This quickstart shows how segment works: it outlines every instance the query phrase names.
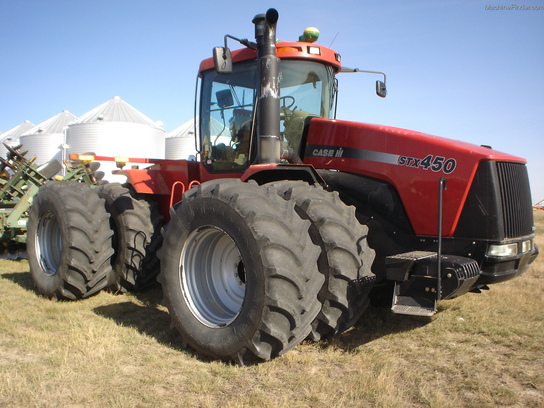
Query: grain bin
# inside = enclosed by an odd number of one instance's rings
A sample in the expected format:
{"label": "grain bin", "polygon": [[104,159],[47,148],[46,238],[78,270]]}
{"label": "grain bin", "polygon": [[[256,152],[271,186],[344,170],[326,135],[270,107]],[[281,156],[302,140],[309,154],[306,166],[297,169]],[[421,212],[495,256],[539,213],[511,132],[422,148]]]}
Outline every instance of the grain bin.
{"label": "grain bin", "polygon": [[[173,160],[178,159],[192,159],[196,156],[195,136],[194,132],[195,124],[195,120],[190,120],[177,128],[168,134],[165,140],[165,158]],[[196,126],[198,126],[198,118],[196,121]]]}
{"label": "grain bin", "polygon": [[23,144],[23,150],[28,150],[27,158],[29,158],[35,155],[36,159],[35,163],[39,165],[55,159],[62,163],[62,146],[64,142],[66,125],[75,121],[77,117],[68,111],[64,110],[56,115],[32,128],[20,136],[20,143]]}
{"label": "grain bin", "polygon": [[[140,158],[155,158],[160,159],[164,158],[164,130],[156,123],[117,96],[116,96],[81,116],[73,123],[68,126],[66,133],[66,157],[71,153],[84,153],[91,152],[101,156],[116,156]],[[118,176],[111,176],[111,170],[116,170],[115,164],[110,162],[103,162],[100,169],[106,173],[105,180],[124,182],[126,178]],[[133,164],[129,163],[128,168]]]}
{"label": "grain bin", "polygon": [[[183,159],[194,160],[197,153],[195,143],[195,135],[194,130],[199,128],[199,119],[197,115],[196,119],[192,119],[185,123],[168,134],[165,140],[165,158],[170,160]],[[225,128],[221,123],[216,120],[212,119],[210,126],[211,135],[219,135],[220,133],[225,131]]]}
{"label": "grain bin", "polygon": [[35,125],[29,121],[25,121],[20,124],[9,130],[3,133],[2,133],[0,141],[0,157],[6,157],[7,150],[3,143],[5,143],[10,146],[15,146],[19,144],[20,136],[30,129],[34,127]]}

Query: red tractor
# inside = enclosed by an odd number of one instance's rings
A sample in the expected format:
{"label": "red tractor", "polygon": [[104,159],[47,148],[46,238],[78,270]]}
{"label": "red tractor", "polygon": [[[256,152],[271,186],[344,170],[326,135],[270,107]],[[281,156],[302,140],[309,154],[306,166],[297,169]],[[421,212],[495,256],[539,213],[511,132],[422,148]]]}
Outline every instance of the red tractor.
{"label": "red tractor", "polygon": [[[276,42],[277,10],[254,17],[256,42],[225,35],[225,46],[215,48],[213,57],[201,62],[198,79],[196,142],[199,154],[197,161],[153,160],[153,167],[120,171],[127,176],[128,185],[106,184],[93,188],[72,182],[50,182],[40,189],[32,206],[28,228],[28,251],[32,276],[40,293],[49,297],[81,299],[108,287],[121,291],[144,287],[158,275],[170,315],[184,342],[205,355],[245,363],[264,361],[284,353],[306,338],[318,341],[346,330],[358,320],[370,301],[389,302],[394,313],[430,316],[436,312],[437,301],[456,297],[521,275],[537,257],[529,183],[524,160],[491,149],[398,128],[335,120],[338,73],[358,71],[342,67],[339,53],[314,43],[310,32],[296,42]],[[245,46],[232,52],[226,47],[227,37]],[[386,95],[385,80],[377,82],[377,95]]]}

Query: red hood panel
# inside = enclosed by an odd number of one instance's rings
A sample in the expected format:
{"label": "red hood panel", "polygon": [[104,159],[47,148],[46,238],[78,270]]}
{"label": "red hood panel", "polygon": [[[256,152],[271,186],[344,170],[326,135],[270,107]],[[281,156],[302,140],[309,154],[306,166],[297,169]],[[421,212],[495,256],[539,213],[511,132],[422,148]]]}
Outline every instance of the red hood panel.
{"label": "red hood panel", "polygon": [[316,118],[311,120],[303,162],[310,164],[319,169],[331,169],[368,176],[386,181],[395,187],[401,198],[413,228],[417,235],[437,236],[438,203],[438,189],[440,177],[446,178],[447,189],[444,193],[443,232],[445,236],[451,236],[454,231],[475,173],[480,162],[488,160],[527,163],[524,159],[506,154],[489,148],[399,128],[345,121]]}

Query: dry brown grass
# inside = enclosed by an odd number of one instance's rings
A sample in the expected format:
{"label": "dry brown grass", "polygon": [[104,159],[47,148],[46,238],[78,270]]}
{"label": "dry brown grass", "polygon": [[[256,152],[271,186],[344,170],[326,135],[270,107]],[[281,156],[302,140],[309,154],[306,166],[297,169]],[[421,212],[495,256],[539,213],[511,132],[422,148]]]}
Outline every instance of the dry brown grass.
{"label": "dry brown grass", "polygon": [[[81,302],[54,302],[41,298],[33,289],[26,262],[0,261],[0,407],[352,407],[544,407],[544,323],[544,259],[542,255],[523,277],[498,285],[481,294],[470,294],[440,304],[440,312],[432,318],[418,318],[393,315],[384,310],[370,308],[355,328],[329,342],[303,344],[282,357],[258,366],[241,367],[205,359],[183,348],[176,333],[170,329],[168,313],[159,303],[161,299],[160,288],[140,294],[117,296],[105,292]],[[535,213],[540,248],[544,248],[544,210]]]}

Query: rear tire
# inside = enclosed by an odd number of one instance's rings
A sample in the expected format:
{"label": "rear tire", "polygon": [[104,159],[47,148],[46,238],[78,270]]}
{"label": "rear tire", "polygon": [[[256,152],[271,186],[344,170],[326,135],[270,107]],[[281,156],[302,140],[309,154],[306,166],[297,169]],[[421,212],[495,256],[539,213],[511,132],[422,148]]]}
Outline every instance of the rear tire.
{"label": "rear tire", "polygon": [[150,220],[153,227],[153,235],[146,249],[146,257],[144,257],[142,268],[144,272],[137,280],[136,290],[140,290],[145,289],[157,283],[157,277],[160,272],[160,260],[158,254],[163,242],[161,231],[163,224],[163,217],[160,212],[158,202],[144,195],[138,195],[131,190],[131,192],[136,199],[143,205],[147,206],[147,211],[149,214]]}
{"label": "rear tire", "polygon": [[38,292],[44,296],[51,298],[74,300],[88,297],[97,293],[106,287],[111,269],[110,259],[113,253],[111,242],[112,231],[109,226],[109,215],[104,208],[104,203],[93,190],[83,183],[66,181],[51,181],[40,188],[34,199],[29,215],[27,237],[27,250],[31,275]]}
{"label": "rear tire", "polygon": [[369,293],[375,281],[375,276],[370,270],[376,253],[367,244],[368,227],[361,225],[355,217],[355,208],[343,203],[336,192],[325,191],[319,186],[313,186],[301,181],[285,181],[272,184],[284,199],[294,201],[296,210],[302,218],[310,220],[311,226],[309,232],[313,243],[322,248],[318,263],[319,269],[326,279],[319,295],[323,309],[312,324],[312,331],[309,338],[314,341],[329,338],[348,329],[356,322],[369,304]]}
{"label": "rear tire", "polygon": [[309,222],[303,220],[295,213],[293,203],[281,199],[273,189],[235,180],[226,179],[208,182],[186,192],[179,207],[171,210],[171,220],[165,233],[161,255],[161,273],[159,277],[172,321],[186,343],[198,351],[214,358],[235,361],[242,365],[271,359],[293,348],[310,333],[312,322],[321,309],[317,296],[324,279],[317,269],[318,248],[310,241],[308,233]]}
{"label": "rear tire", "polygon": [[114,233],[113,238],[113,247],[115,252],[112,258],[113,271],[109,278],[109,288],[116,292],[124,292],[143,288],[154,280],[158,272],[158,264],[155,260],[156,242],[160,236],[160,219],[156,210],[149,202],[137,199],[133,193],[126,187],[118,183],[108,183],[98,187],[98,195],[105,200],[105,207],[110,216],[110,226]]}

